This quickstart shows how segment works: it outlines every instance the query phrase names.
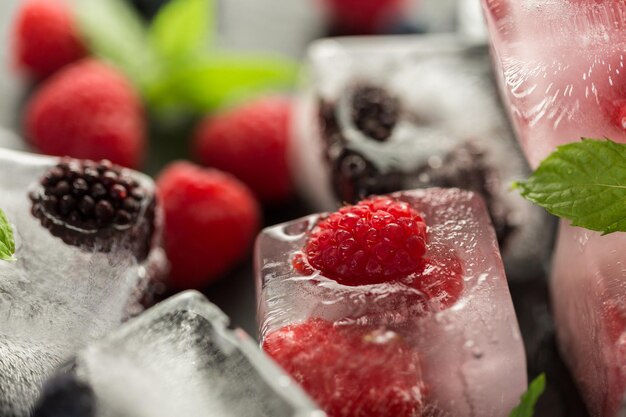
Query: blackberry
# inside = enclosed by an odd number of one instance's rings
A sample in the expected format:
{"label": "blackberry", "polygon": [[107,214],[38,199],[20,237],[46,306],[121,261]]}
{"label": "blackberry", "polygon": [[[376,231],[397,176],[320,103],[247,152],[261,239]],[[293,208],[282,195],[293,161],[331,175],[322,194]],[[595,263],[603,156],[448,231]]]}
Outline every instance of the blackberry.
{"label": "blackberry", "polygon": [[127,242],[142,260],[148,254],[153,229],[153,224],[155,202],[137,180],[133,179],[126,170],[105,160],[98,162],[65,158],[55,166],[47,170],[41,178],[38,189],[31,193],[32,213],[53,235],[62,239],[65,243],[105,252],[109,251],[120,238],[128,237]]}
{"label": "blackberry", "polygon": [[382,88],[366,85],[355,88],[352,98],[352,121],[364,134],[373,139],[379,141],[385,141],[390,137],[397,122],[400,112],[400,103],[398,99],[392,96]]}

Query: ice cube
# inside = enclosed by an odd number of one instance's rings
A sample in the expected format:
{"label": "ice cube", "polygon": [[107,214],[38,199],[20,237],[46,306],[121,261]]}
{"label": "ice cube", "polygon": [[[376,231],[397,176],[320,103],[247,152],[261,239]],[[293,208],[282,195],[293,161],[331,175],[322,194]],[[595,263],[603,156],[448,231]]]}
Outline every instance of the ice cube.
{"label": "ice cube", "polygon": [[618,233],[606,236],[580,228],[573,227],[563,220],[561,225],[553,269],[551,292],[557,332],[561,350],[581,390],[592,416],[616,417],[626,395],[626,254],[623,250],[626,244],[626,234]]}
{"label": "ice cube", "polygon": [[[87,162],[38,156],[0,149],[0,206],[5,212],[15,232],[17,262],[0,262],[0,415],[12,417],[27,416],[45,378],[67,357],[91,340],[100,337],[127,317],[141,310],[140,300],[151,290],[166,266],[164,254],[160,246],[161,214],[155,203],[153,183],[149,178],[128,170],[120,170],[122,176],[116,179],[118,168],[100,170],[99,164],[95,169],[94,177],[84,181]],[[84,214],[81,194],[93,192],[96,183],[105,188],[103,193],[91,201],[111,201],[112,212],[119,216],[121,205],[135,207],[123,225],[117,216],[111,225],[105,222],[92,211],[90,217]],[[102,186],[102,173],[110,189],[119,181],[130,181],[127,187],[116,187],[117,191],[133,192],[132,201],[116,200],[108,195],[107,187]]]}
{"label": "ice cube", "polygon": [[229,320],[219,309],[197,292],[188,291],[164,301],[78,353],[72,364],[70,374],[61,373],[47,384],[34,416],[64,417],[77,407],[90,410],[89,416],[171,417],[176,416],[199,417],[324,417],[297,385],[260,351],[257,345],[241,330],[229,330]]}
{"label": "ice cube", "polygon": [[619,1],[565,0],[483,0],[494,53],[494,59],[504,98],[508,102],[510,114],[516,128],[519,139],[532,166],[536,167],[558,145],[578,140],[582,137],[607,138],[626,143],[626,89],[625,51],[626,45],[626,3]]}
{"label": "ice cube", "polygon": [[529,169],[514,139],[497,97],[497,90],[491,76],[487,47],[468,45],[453,35],[410,37],[385,37],[324,40],[313,45],[309,52],[310,82],[300,102],[294,128],[294,145],[291,150],[293,172],[305,197],[320,211],[333,210],[339,202],[353,202],[367,195],[430,186],[463,188],[478,192],[485,198],[495,226],[510,279],[543,276],[543,262],[549,257],[554,227],[546,213],[510,191],[511,181],[527,177]]}
{"label": "ice cube", "polygon": [[[527,386],[524,350],[493,228],[483,201],[477,194],[461,190],[431,188],[391,194],[393,198],[405,202],[423,214],[428,228],[428,249],[426,256],[432,266],[439,263],[440,279],[431,283],[430,293],[418,289],[437,269],[407,276],[413,284],[397,281],[378,284],[355,286],[343,285],[313,269],[304,274],[298,266],[309,234],[326,215],[315,215],[265,229],[257,241],[255,261],[259,310],[260,338],[266,349],[307,388],[313,398],[334,411],[333,417],[357,415],[358,407],[367,405],[372,416],[414,415],[503,417],[508,415]],[[433,288],[442,288],[453,273],[455,259],[458,265],[462,291],[455,300],[443,303]]]}

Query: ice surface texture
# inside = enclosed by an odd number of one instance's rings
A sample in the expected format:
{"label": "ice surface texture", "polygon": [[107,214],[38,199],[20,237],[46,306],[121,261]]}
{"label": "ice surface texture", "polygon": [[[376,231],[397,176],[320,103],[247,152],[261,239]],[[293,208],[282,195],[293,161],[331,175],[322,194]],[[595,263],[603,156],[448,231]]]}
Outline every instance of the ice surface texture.
{"label": "ice surface texture", "polygon": [[580,228],[571,227],[567,222],[562,222],[554,264],[552,288],[553,307],[561,349],[587,403],[591,415],[595,417],[608,417],[623,416],[617,412],[626,395],[626,252],[626,234],[618,233],[606,236]]}
{"label": "ice surface texture", "polygon": [[421,358],[422,371],[428,391],[428,408],[436,410],[436,416],[475,417],[506,417],[527,385],[524,351],[494,232],[482,199],[474,193],[451,189],[425,189],[393,194],[396,198],[406,201],[424,214],[429,230],[429,244],[427,257],[453,252],[462,260],[465,290],[455,305],[438,313],[414,314],[420,293],[400,283],[350,287],[341,285],[317,273],[310,276],[301,276],[292,268],[292,257],[301,249],[320,216],[316,215],[265,229],[257,241],[256,253],[257,291],[259,303],[260,340],[284,326],[313,318],[320,318],[345,325],[376,326],[401,334]]}
{"label": "ice surface texture", "polygon": [[[455,36],[441,36],[358,38],[319,41],[309,51],[309,84],[300,101],[294,129],[295,144],[292,148],[292,168],[301,190],[318,210],[331,210],[344,201],[353,202],[365,196],[421,187],[457,187],[478,192],[485,198],[500,241],[509,279],[542,275],[542,263],[548,256],[554,232],[546,214],[509,190],[511,182],[527,176],[530,171],[515,141],[497,97],[497,89],[492,79],[487,48],[467,46]],[[354,117],[354,101],[363,87],[382,91],[386,111],[375,113],[357,123]],[[384,127],[382,140],[372,137],[380,124]],[[376,108],[378,97],[370,97],[370,107]]]}
{"label": "ice surface texture", "polygon": [[324,417],[293,381],[259,350],[257,345],[242,330],[229,330],[227,316],[197,292],[190,291],[171,298],[152,308],[78,354],[73,362],[73,370],[68,374],[61,374],[47,384],[35,417],[66,417],[75,410],[71,417],[104,417],[121,416],[144,417]]}
{"label": "ice surface texture", "polygon": [[[14,229],[17,249],[15,263],[0,262],[0,415],[8,417],[26,417],[45,378],[66,358],[89,341],[102,335],[140,308],[138,303],[147,284],[165,266],[165,258],[159,244],[160,226],[156,224],[152,239],[153,246],[146,260],[139,262],[127,247],[122,239],[111,252],[105,253],[84,250],[79,247],[66,245],[62,240],[52,235],[31,213],[31,202],[28,197],[29,191],[35,189],[44,171],[58,162],[56,158],[42,157],[0,149],[0,206],[5,212]],[[134,172],[134,176],[152,195],[154,183],[146,177]]]}
{"label": "ice surface texture", "polygon": [[617,141],[626,142],[624,115],[619,112],[626,102],[626,70],[625,66],[626,28],[626,3],[622,1],[562,0],[483,0],[489,26],[499,80],[521,143],[532,165],[537,166],[557,145],[574,141],[582,137],[608,137]]}

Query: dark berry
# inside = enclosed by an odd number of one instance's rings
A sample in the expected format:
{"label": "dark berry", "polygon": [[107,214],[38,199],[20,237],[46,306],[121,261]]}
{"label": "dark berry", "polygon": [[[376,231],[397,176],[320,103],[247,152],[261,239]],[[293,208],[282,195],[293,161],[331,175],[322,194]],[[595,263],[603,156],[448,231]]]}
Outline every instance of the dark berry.
{"label": "dark berry", "polygon": [[76,206],[76,201],[74,197],[68,194],[69,195],[64,195],[61,199],[59,205],[59,209],[61,213],[61,214],[66,215],[70,213]]}
{"label": "dark berry", "polygon": [[364,134],[373,139],[379,141],[385,141],[390,137],[398,119],[400,112],[400,104],[398,99],[392,96],[382,88],[370,86],[362,86],[357,88],[352,97],[352,118],[353,122]]}
{"label": "dark berry", "polygon": [[95,201],[92,197],[88,196],[84,196],[79,203],[79,209],[81,213],[86,216],[90,216],[94,213],[95,205],[96,205]]}
{"label": "dark berry", "polygon": [[118,176],[115,172],[111,170],[107,170],[102,174],[101,179],[102,183],[107,186],[114,184],[117,180]]}
{"label": "dark berry", "polygon": [[49,212],[55,214],[58,209],[58,199],[56,196],[50,195],[44,197],[43,202],[44,208]]}
{"label": "dark berry", "polygon": [[115,200],[120,201],[126,198],[127,194],[127,189],[122,185],[120,184],[116,184],[111,187],[109,195]]}
{"label": "dark berry", "polygon": [[74,195],[81,196],[85,194],[89,191],[89,186],[86,180],[82,178],[76,178],[72,184],[72,191]]}
{"label": "dark berry", "polygon": [[98,221],[102,223],[106,223],[110,221],[113,217],[115,213],[114,209],[111,203],[105,200],[101,200],[96,204],[95,209],[95,216]]}
{"label": "dark berry", "polygon": [[58,197],[62,197],[62,196],[70,193],[71,189],[70,185],[67,181],[63,180],[56,184],[56,186],[52,192],[52,193]]}
{"label": "dark berry", "polygon": [[124,209],[132,213],[138,211],[140,207],[140,205],[138,201],[133,198],[129,197],[126,197],[128,198],[125,198],[122,205]]}
{"label": "dark berry", "polygon": [[91,196],[94,198],[98,199],[103,197],[107,195],[107,191],[105,186],[100,183],[95,183],[91,188]]}
{"label": "dark berry", "polygon": [[51,186],[55,185],[63,178],[64,174],[63,170],[57,167],[53,167],[55,168],[50,169],[42,181],[46,187],[47,186]]}
{"label": "dark berry", "polygon": [[124,210],[118,210],[115,215],[115,218],[114,223],[120,225],[126,225],[130,223],[132,219],[132,217],[130,213]]}
{"label": "dark berry", "polygon": [[93,167],[89,167],[84,169],[84,177],[87,182],[92,183],[99,179],[99,173],[97,169]]}

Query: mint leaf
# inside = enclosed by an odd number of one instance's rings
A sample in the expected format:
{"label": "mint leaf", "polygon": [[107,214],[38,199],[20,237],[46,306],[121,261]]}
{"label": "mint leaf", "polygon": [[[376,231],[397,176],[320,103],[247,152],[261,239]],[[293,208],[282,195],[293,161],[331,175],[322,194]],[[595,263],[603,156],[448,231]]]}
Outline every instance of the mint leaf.
{"label": "mint leaf", "polygon": [[571,220],[573,226],[578,226],[607,234],[619,231],[626,231],[626,145],[616,143],[610,140],[582,139],[582,141],[561,146],[541,163],[539,167],[528,180],[515,183],[514,187],[520,190],[522,196],[559,217]]}
{"label": "mint leaf", "polygon": [[544,392],[546,385],[546,379],[545,374],[541,374],[536,379],[531,382],[527,391],[523,394],[519,405],[513,409],[509,416],[510,417],[532,417],[534,414],[534,409],[539,398]]}
{"label": "mint leaf", "polygon": [[215,26],[213,12],[215,6],[211,0],[173,0],[164,6],[159,12],[149,29],[149,38],[154,48],[164,59],[173,60],[184,57],[206,45],[210,40],[209,35],[211,35]]}
{"label": "mint leaf", "polygon": [[9,261],[14,261],[15,248],[15,244],[13,232],[11,225],[10,225],[6,216],[2,209],[0,209],[0,260]]}
{"label": "mint leaf", "polygon": [[[240,54],[217,52],[213,52],[203,58],[179,65],[170,75],[167,79],[161,79],[161,85],[152,85],[151,103],[157,107],[177,101],[199,112],[211,111],[229,101],[245,98],[262,90],[291,87],[295,81],[298,71],[298,65],[289,60],[270,56],[261,56],[257,54]],[[175,94],[176,100],[172,99]]]}
{"label": "mint leaf", "polygon": [[158,76],[160,67],[147,36],[147,29],[138,14],[124,0],[74,0],[73,5],[78,24],[92,54],[108,61],[116,66],[134,81],[136,85],[142,88],[154,78]]}

